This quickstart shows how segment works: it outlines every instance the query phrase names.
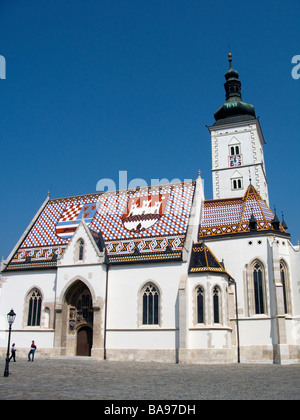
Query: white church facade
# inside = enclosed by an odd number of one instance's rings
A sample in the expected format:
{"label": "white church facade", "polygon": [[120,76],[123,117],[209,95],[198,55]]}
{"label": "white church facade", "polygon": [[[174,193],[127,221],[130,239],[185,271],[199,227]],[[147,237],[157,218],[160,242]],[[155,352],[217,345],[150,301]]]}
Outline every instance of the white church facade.
{"label": "white church facade", "polygon": [[13,324],[12,339],[16,344],[19,357],[26,357],[32,340],[37,344],[39,357],[73,356],[81,355],[110,360],[182,363],[235,363],[239,362],[300,363],[300,291],[299,287],[300,257],[299,246],[292,245],[285,221],[280,221],[270,209],[263,149],[264,138],[253,106],[242,102],[239,75],[232,67],[230,55],[225,87],[227,101],[215,114],[215,123],[211,126],[213,199],[206,200],[201,175],[194,181],[55,199],[48,196],[9,256],[1,265],[0,290],[0,353],[5,356],[8,333],[6,315],[12,307],[18,316]]}

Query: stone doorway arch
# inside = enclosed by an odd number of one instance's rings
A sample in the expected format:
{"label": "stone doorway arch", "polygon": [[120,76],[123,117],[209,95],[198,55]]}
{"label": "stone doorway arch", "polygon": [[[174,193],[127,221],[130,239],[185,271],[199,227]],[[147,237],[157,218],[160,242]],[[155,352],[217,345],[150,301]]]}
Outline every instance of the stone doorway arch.
{"label": "stone doorway arch", "polygon": [[56,305],[55,336],[55,346],[59,354],[71,356],[82,355],[92,355],[96,357],[102,356],[103,352],[103,341],[101,332],[102,316],[102,312],[100,308],[99,302],[96,302],[96,297],[90,284],[82,278],[77,278],[69,282],[61,293],[60,298]]}
{"label": "stone doorway arch", "polygon": [[75,282],[66,295],[66,302],[68,305],[69,314],[68,312],[68,328],[70,332],[78,332],[81,327],[86,326],[93,330],[93,301],[91,293],[89,289],[86,284],[79,280]]}

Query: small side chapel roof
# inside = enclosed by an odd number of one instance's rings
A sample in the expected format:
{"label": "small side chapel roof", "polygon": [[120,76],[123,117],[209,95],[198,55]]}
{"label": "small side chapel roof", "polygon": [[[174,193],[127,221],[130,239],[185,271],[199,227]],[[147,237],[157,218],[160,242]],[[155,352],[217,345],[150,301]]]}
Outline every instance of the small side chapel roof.
{"label": "small side chapel roof", "polygon": [[178,260],[182,259],[182,251],[185,241],[195,188],[195,181],[191,181],[128,190],[99,193],[58,199],[47,199],[42,207],[6,262],[6,270],[56,267],[57,258],[62,255],[70,239],[83,219],[96,240],[100,235],[103,240],[109,264],[117,264],[126,262]]}
{"label": "small side chapel roof", "polygon": [[189,269],[189,273],[209,272],[226,274],[229,278],[231,277],[227,272],[222,264],[218,260],[209,247],[203,243],[197,243],[193,245],[192,250]]}
{"label": "small side chapel roof", "polygon": [[[254,230],[258,232],[269,231],[276,231],[288,235],[284,226],[280,222],[276,227],[273,221],[275,216],[253,185],[250,184],[243,197],[226,199],[208,200],[204,202],[203,214],[199,231],[199,238],[201,239],[221,235],[229,235],[249,232]],[[253,221],[257,223],[253,230]]]}

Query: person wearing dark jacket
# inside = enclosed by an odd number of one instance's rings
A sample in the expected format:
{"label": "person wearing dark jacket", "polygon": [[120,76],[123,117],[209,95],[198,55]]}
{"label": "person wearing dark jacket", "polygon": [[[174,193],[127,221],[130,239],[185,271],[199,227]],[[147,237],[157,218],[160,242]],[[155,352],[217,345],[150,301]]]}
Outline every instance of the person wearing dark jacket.
{"label": "person wearing dark jacket", "polygon": [[15,345],[15,343],[13,343],[11,350],[11,355],[9,359],[10,362],[13,357],[14,362],[16,362],[16,350],[17,352]]}

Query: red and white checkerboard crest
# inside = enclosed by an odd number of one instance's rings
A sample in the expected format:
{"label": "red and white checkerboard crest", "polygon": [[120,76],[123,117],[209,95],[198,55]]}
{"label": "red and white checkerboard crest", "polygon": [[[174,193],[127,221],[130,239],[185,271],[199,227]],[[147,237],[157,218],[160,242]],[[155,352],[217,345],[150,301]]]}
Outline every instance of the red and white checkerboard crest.
{"label": "red and white checkerboard crest", "polygon": [[78,204],[71,204],[64,212],[58,223],[58,224],[62,222],[76,220],[76,219],[80,212],[82,207],[82,204],[80,203]]}
{"label": "red and white checkerboard crest", "polygon": [[88,224],[91,222],[97,210],[97,204],[93,203],[88,204],[80,203],[74,203],[66,208],[56,226],[56,233],[59,237],[63,238],[67,238],[71,236],[75,231],[79,224],[82,219]]}

